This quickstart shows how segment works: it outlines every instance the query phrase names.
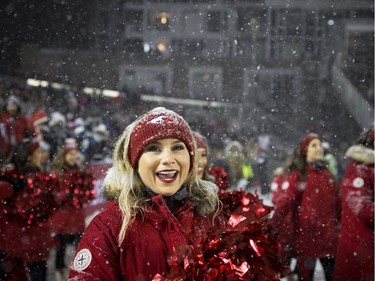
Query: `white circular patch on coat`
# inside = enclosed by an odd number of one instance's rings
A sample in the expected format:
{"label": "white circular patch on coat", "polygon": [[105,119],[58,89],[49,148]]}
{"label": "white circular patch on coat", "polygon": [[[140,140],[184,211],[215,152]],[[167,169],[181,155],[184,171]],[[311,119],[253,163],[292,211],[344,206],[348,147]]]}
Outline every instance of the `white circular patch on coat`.
{"label": "white circular patch on coat", "polygon": [[79,251],[75,257],[73,265],[74,269],[78,271],[81,271],[87,268],[90,264],[92,260],[92,256],[91,252],[87,249],[83,249]]}
{"label": "white circular patch on coat", "polygon": [[271,185],[271,189],[272,191],[276,191],[278,188],[278,184],[274,182],[272,182]]}
{"label": "white circular patch on coat", "polygon": [[360,188],[364,186],[364,180],[362,178],[358,177],[354,179],[353,182],[353,186],[357,188]]}
{"label": "white circular patch on coat", "polygon": [[283,189],[281,190],[285,190],[288,189],[289,185],[289,182],[288,181],[284,181],[281,188]]}

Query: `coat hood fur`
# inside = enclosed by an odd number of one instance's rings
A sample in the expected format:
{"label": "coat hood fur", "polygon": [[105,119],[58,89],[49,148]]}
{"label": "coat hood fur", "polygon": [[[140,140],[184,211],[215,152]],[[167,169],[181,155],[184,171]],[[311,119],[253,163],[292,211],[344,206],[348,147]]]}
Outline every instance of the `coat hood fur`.
{"label": "coat hood fur", "polygon": [[366,164],[372,164],[374,163],[375,151],[362,145],[353,145],[348,149],[346,153],[346,157],[347,157],[355,161],[357,161]]}

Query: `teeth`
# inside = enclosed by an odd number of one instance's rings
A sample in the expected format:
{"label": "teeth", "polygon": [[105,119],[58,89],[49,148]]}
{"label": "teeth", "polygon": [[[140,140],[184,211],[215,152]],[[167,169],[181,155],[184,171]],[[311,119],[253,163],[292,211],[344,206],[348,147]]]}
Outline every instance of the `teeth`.
{"label": "teeth", "polygon": [[172,175],[176,173],[175,171],[162,171],[157,173],[160,173],[158,174],[167,175]]}
{"label": "teeth", "polygon": [[161,172],[157,172],[157,175],[161,178],[167,179],[171,179],[175,177],[177,173],[177,171],[159,171]]}

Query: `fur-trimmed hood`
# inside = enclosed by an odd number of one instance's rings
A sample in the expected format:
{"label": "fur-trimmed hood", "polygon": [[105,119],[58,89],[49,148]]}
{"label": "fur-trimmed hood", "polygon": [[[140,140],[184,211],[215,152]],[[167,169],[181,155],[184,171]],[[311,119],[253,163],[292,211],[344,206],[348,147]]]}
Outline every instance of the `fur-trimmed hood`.
{"label": "fur-trimmed hood", "polygon": [[366,164],[373,164],[374,162],[375,155],[375,151],[362,145],[353,145],[348,149],[346,153],[346,157],[347,157],[355,161],[357,161]]}

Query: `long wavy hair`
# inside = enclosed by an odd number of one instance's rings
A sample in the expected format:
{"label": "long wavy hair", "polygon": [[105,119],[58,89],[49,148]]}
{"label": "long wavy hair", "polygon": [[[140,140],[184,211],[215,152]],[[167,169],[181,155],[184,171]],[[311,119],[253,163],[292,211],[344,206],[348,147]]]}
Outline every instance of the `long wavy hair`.
{"label": "long wavy hair", "polygon": [[[147,208],[147,198],[145,195],[145,187],[140,178],[136,170],[131,166],[128,154],[131,133],[138,122],[143,116],[141,116],[126,128],[116,143],[113,155],[113,165],[109,170],[104,180],[103,185],[105,195],[109,198],[118,201],[123,217],[122,225],[118,239],[120,245],[124,239],[127,229],[137,214],[139,213],[143,215]],[[197,158],[195,157],[193,167],[189,173],[185,182],[183,185],[186,187],[188,200],[192,201],[195,211],[201,215],[217,215],[220,211],[222,205],[218,197],[218,189],[216,185],[210,182],[199,179],[197,175]],[[196,156],[196,146],[194,152]]]}
{"label": "long wavy hair", "polygon": [[290,172],[297,171],[300,173],[302,181],[306,178],[307,170],[307,161],[305,156],[301,154],[300,149],[300,145],[297,145],[290,156],[288,158],[285,163],[284,167],[284,171],[285,175],[289,174]]}

